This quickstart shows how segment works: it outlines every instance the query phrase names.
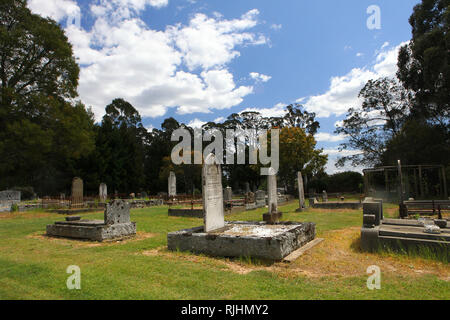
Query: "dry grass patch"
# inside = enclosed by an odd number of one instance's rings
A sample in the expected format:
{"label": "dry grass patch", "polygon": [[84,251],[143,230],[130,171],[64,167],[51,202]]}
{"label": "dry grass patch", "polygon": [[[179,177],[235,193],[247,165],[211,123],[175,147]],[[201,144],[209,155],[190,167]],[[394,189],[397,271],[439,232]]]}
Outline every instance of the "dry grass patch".
{"label": "dry grass patch", "polygon": [[397,254],[374,254],[361,252],[359,245],[360,237],[360,228],[356,227],[341,230],[325,232],[320,236],[326,240],[309,250],[295,261],[289,264],[282,262],[273,263],[247,259],[234,259],[218,258],[201,255],[168,251],[167,247],[162,247],[140,253],[146,256],[157,257],[174,260],[178,263],[192,263],[223,268],[235,273],[244,275],[254,271],[266,271],[274,273],[284,278],[291,278],[303,275],[311,278],[332,277],[348,277],[367,276],[366,270],[370,265],[378,265],[383,273],[399,276],[422,276],[426,274],[435,275],[442,280],[450,281],[450,266],[442,262]]}

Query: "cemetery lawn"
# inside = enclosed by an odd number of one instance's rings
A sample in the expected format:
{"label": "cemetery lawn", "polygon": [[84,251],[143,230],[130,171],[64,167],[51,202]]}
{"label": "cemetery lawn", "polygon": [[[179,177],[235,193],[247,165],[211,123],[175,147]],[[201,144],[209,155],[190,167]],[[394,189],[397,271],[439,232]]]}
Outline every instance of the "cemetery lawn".
{"label": "cemetery lawn", "polygon": [[[406,255],[387,253],[371,254],[359,252],[359,234],[362,221],[362,211],[345,210],[341,211],[311,210],[296,214],[297,202],[279,208],[284,214],[283,220],[313,222],[317,224],[318,237],[326,240],[292,263],[270,263],[243,258],[237,259],[216,258],[185,253],[171,252],[166,249],[168,232],[194,227],[202,225],[202,219],[168,217],[167,207],[159,207],[131,210],[131,219],[137,223],[138,234],[137,238],[118,242],[96,243],[50,238],[44,236],[46,225],[65,218],[61,215],[36,211],[24,213],[0,213],[0,299],[183,299],[187,300],[206,299],[279,299],[284,300],[319,299],[450,299],[450,268],[448,264],[437,259],[412,257]],[[71,264],[81,267],[81,290],[68,290],[66,286],[67,275],[66,270]],[[371,264],[381,267],[381,290],[369,291],[366,285],[368,275],[366,271]],[[255,211],[236,213],[225,218],[232,221],[260,221],[264,208]],[[103,212],[83,215],[86,219],[103,219]],[[386,205],[387,215],[395,215],[395,205]]]}

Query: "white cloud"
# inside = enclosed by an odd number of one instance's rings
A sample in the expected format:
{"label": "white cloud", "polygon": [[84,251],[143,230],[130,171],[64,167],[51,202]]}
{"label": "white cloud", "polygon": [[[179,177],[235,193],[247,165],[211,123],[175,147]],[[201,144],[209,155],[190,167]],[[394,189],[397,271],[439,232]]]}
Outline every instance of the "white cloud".
{"label": "white cloud", "polygon": [[235,50],[236,46],[250,44],[256,45],[267,43],[267,39],[262,35],[258,36],[252,33],[244,32],[246,30],[257,26],[257,17],[259,12],[256,8],[244,14],[240,19],[226,20],[220,20],[220,17],[210,18],[204,14],[196,14],[191,20],[188,26],[172,26],[169,30],[177,46],[183,55],[183,60],[191,71],[199,67],[203,69],[209,69],[224,66],[232,60],[240,55],[239,51]]}
{"label": "white cloud", "polygon": [[217,118],[213,121],[216,123],[221,123],[225,121],[227,119],[224,117],[221,117]]}
{"label": "white cloud", "polygon": [[282,29],[282,24],[272,24],[270,28],[274,30],[278,30]]}
{"label": "white cloud", "polygon": [[196,119],[193,120],[188,123],[188,126],[192,128],[200,128],[205,124],[207,123],[205,122],[204,122],[196,118]]}
{"label": "white cloud", "polygon": [[347,137],[344,135],[335,135],[328,133],[318,133],[315,135],[315,139],[319,142],[339,142],[345,140]]}
{"label": "white cloud", "polygon": [[80,13],[80,9],[76,2],[72,0],[28,0],[28,6],[33,12],[41,15],[45,17],[50,17],[58,21],[68,16],[72,16],[76,14]]}
{"label": "white cloud", "polygon": [[[211,17],[201,14],[193,15],[187,25],[179,24],[167,27],[163,31],[151,30],[139,16],[139,12],[149,6],[158,8],[168,4],[167,0],[99,0],[89,7],[95,19],[92,28],[88,30],[71,25],[65,29],[81,67],[78,92],[82,101],[88,106],[92,106],[97,120],[101,120],[105,106],[118,97],[125,99],[135,106],[143,117],[157,117],[164,116],[169,108],[177,108],[177,114],[210,113],[214,109],[219,110],[231,108],[242,103],[244,98],[253,92],[253,86],[236,86],[233,74],[227,69],[227,64],[240,55],[239,46],[258,45],[268,42],[265,37],[248,31],[258,24],[258,10],[254,9],[244,14],[240,18],[228,20],[216,14]],[[73,0],[31,0],[30,7],[33,11],[49,15],[60,21],[73,8],[78,8]]]}
{"label": "white cloud", "polygon": [[[405,44],[403,43],[398,46],[387,51],[382,51],[378,54],[374,63],[371,67],[359,68],[355,68],[345,75],[331,78],[331,82],[329,90],[323,94],[309,97],[304,107],[309,111],[316,113],[318,117],[329,117],[332,115],[340,116],[344,114],[352,107],[357,107],[361,105],[361,101],[358,97],[359,92],[364,86],[368,80],[375,79],[382,77],[394,77],[397,71],[397,60],[399,48]],[[386,48],[385,44],[382,48]]]}
{"label": "white cloud", "polygon": [[257,81],[258,82],[267,82],[273,77],[266,75],[255,72],[252,72],[249,74],[252,79]]}
{"label": "white cloud", "polygon": [[341,172],[350,171],[363,172],[361,171],[365,168],[361,166],[354,167],[349,163],[347,163],[344,167],[340,168],[336,167],[336,163],[339,157],[355,155],[360,153],[360,151],[354,150],[346,150],[340,151],[337,149],[325,149],[324,148],[323,153],[328,155],[328,162],[326,166],[326,172],[329,174],[333,174]]}
{"label": "white cloud", "polygon": [[275,107],[269,108],[248,108],[242,111],[243,112],[249,112],[251,111],[258,112],[264,117],[282,117],[285,115],[286,111],[285,107],[288,105],[283,103],[279,103],[274,106]]}
{"label": "white cloud", "polygon": [[364,54],[359,52],[355,55],[358,57],[360,57],[364,56]]}

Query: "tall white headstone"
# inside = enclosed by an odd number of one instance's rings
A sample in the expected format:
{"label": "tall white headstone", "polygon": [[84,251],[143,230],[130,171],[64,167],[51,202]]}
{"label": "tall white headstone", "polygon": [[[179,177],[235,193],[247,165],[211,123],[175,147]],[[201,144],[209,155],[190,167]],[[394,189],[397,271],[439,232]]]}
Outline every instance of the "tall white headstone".
{"label": "tall white headstone", "polygon": [[204,214],[205,232],[211,232],[225,227],[222,181],[222,174],[220,165],[216,163],[216,158],[214,154],[209,154],[205,160],[203,167],[202,174],[203,200]]}
{"label": "tall white headstone", "polygon": [[275,172],[276,171],[272,168],[269,169],[268,182],[268,199],[269,213],[276,212],[277,212],[278,206],[277,182],[277,178]]}
{"label": "tall white headstone", "polygon": [[168,180],[168,193],[169,197],[174,197],[177,195],[176,184],[176,177],[175,173],[171,171]]}

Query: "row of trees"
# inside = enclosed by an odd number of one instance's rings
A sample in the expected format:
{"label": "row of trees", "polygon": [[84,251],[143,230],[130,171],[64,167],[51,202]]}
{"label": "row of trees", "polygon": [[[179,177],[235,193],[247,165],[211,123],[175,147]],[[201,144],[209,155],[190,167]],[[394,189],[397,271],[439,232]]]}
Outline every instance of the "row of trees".
{"label": "row of trees", "polygon": [[441,164],[449,167],[450,163],[450,35],[450,0],[424,0],[414,8],[410,21],[412,28],[412,39],[408,44],[401,48],[398,59],[398,72],[396,78],[384,78],[370,80],[361,91],[359,96],[363,101],[362,108],[351,108],[342,127],[337,128],[336,133],[347,135],[349,140],[341,145],[341,150],[362,150],[359,154],[343,157],[337,163],[342,166],[349,161],[354,165],[374,166],[383,165],[394,165],[399,158],[405,164],[415,165],[422,164]]}

